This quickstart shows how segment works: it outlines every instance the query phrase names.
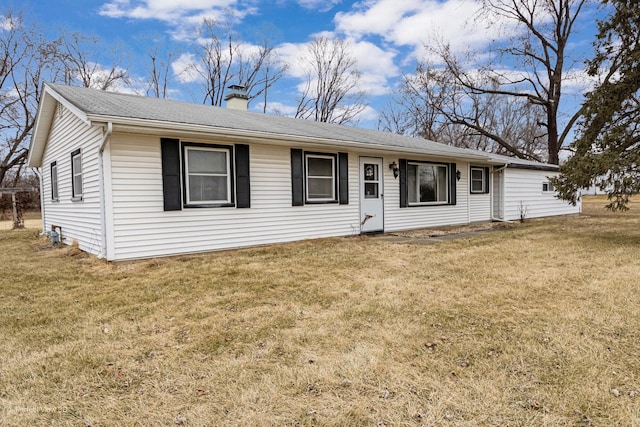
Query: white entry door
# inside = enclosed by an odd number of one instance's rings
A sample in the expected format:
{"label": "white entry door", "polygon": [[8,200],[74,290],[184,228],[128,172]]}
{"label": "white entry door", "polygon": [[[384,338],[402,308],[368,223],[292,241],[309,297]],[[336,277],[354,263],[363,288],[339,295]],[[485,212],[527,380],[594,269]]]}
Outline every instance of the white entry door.
{"label": "white entry door", "polygon": [[361,233],[382,232],[384,229],[384,223],[383,216],[384,212],[383,191],[383,162],[382,158],[360,157],[360,180],[360,225]]}

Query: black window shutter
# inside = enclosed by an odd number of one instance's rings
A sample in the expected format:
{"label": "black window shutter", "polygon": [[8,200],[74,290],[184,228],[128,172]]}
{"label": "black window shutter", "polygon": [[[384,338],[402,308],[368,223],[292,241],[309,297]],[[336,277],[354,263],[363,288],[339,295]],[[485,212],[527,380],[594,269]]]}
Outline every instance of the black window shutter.
{"label": "black window shutter", "polygon": [[450,171],[449,178],[450,179],[449,186],[449,193],[450,197],[449,204],[456,205],[457,191],[457,170],[456,163],[450,163],[449,166]]}
{"label": "black window shutter", "polygon": [[291,168],[292,190],[292,206],[300,206],[304,205],[304,176],[303,155],[303,151],[300,149],[291,149]]}
{"label": "black window shutter", "polygon": [[408,206],[408,199],[407,176],[407,159],[399,159],[399,174],[400,180],[399,178],[400,192],[400,207],[402,208]]}
{"label": "black window shutter", "polygon": [[243,144],[235,144],[235,173],[236,195],[236,208],[250,208],[251,203],[250,192],[250,177],[249,154],[249,145]]}
{"label": "black window shutter", "polygon": [[168,211],[181,210],[182,206],[181,198],[180,179],[180,167],[179,144],[179,140],[166,138],[161,138],[161,155],[162,173],[163,189],[164,211]]}
{"label": "black window shutter", "polygon": [[348,153],[338,153],[339,184],[339,204],[349,204],[348,174]]}
{"label": "black window shutter", "polygon": [[484,170],[484,191],[485,193],[489,193],[490,191],[490,172],[489,167],[485,167]]}

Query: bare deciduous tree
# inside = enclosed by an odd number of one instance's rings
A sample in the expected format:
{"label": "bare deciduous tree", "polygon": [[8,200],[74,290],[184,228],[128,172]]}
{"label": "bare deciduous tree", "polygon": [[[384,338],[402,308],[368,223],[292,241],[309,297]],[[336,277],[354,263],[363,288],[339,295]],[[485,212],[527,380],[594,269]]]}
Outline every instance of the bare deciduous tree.
{"label": "bare deciduous tree", "polygon": [[169,74],[173,54],[167,52],[166,60],[158,59],[159,54],[158,49],[159,48],[155,47],[147,54],[151,62],[149,71],[150,75],[146,92],[147,96],[152,96],[158,98],[166,98],[168,94]]}
{"label": "bare deciduous tree", "polygon": [[221,27],[212,20],[206,18],[201,26],[200,33],[201,43],[198,48],[197,61],[190,68],[200,76],[204,83],[204,92],[203,103],[222,107],[227,87],[231,84],[236,84],[246,88],[250,100],[262,96],[264,103],[262,111],[266,111],[266,100],[268,89],[283,76],[286,67],[278,60],[268,39],[264,38],[261,45],[253,46],[241,42],[230,26]]}
{"label": "bare deciduous tree", "polygon": [[[587,0],[483,0],[483,6],[478,19],[485,25],[496,25],[500,22],[507,22],[512,34],[505,43],[498,43],[491,48],[498,56],[478,68],[470,61],[462,60],[454,55],[447,44],[439,44],[433,51],[438,54],[458,87],[468,94],[483,96],[502,96],[526,101],[525,105],[539,106],[543,110],[544,118],[538,124],[546,136],[548,162],[558,164],[559,150],[581,112],[577,112],[562,126],[559,122],[559,112],[563,91],[562,84],[569,64],[567,50],[576,20]],[[452,117],[456,123],[463,125],[494,141],[505,149],[519,157],[528,157],[513,142],[503,135],[485,127],[471,116],[452,111]],[[506,62],[516,71],[504,71]]]}
{"label": "bare deciduous tree", "polygon": [[[542,120],[542,109],[529,103],[522,99],[496,94],[478,94],[459,84],[447,69],[438,69],[424,62],[418,65],[415,75],[405,75],[401,82],[399,93],[389,107],[380,114],[379,125],[383,130],[425,138],[460,147],[471,148],[508,155],[507,149],[487,135],[494,133],[510,143],[511,150],[517,150],[521,157],[537,159],[545,152],[546,135],[540,132],[538,122]],[[463,121],[475,125],[468,127]]]}
{"label": "bare deciduous tree", "polygon": [[108,67],[105,67],[98,62],[94,53],[98,50],[100,42],[98,38],[84,35],[77,33],[66,34],[61,38],[60,58],[65,68],[65,84],[72,85],[78,80],[83,87],[105,90],[111,89],[118,83],[130,84],[130,80],[128,70],[121,65],[122,59],[116,52],[115,57],[120,58]]}
{"label": "bare deciduous tree", "polygon": [[245,53],[240,49],[238,53],[238,71],[237,80],[241,86],[245,87],[249,96],[249,100],[261,98],[263,106],[263,114],[267,110],[268,92],[272,85],[282,78],[288,66],[282,62],[277,56],[274,49],[267,38],[264,38],[261,44],[252,52]]}
{"label": "bare deciduous tree", "polygon": [[18,177],[27,156],[27,143],[33,129],[41,81],[45,78],[54,82],[57,77],[56,59],[57,42],[48,42],[36,28],[26,26],[22,14],[10,10],[0,15],[0,187],[9,171],[14,170],[13,176]]}
{"label": "bare deciduous tree", "polygon": [[221,107],[224,99],[224,92],[227,86],[231,83],[233,76],[232,69],[232,65],[236,51],[232,32],[230,27],[226,32],[225,37],[221,38],[218,34],[218,27],[214,21],[210,19],[204,19],[200,29],[200,38],[203,42],[199,45],[198,52],[198,62],[191,65],[192,69],[198,73],[203,80],[204,88],[203,104],[208,104]]}
{"label": "bare deciduous tree", "polygon": [[298,101],[295,117],[317,121],[344,124],[354,122],[359,114],[366,108],[364,91],[359,90],[358,86],[361,76],[357,69],[356,59],[349,53],[349,44],[341,38],[331,39],[324,37],[314,39],[308,44],[307,55],[305,59],[307,67],[305,86]]}

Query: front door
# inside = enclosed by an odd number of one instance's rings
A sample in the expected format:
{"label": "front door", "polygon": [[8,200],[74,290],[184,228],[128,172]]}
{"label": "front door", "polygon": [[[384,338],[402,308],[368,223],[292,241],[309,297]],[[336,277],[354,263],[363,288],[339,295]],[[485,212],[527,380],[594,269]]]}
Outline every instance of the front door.
{"label": "front door", "polygon": [[384,228],[383,213],[384,213],[383,190],[383,171],[382,167],[383,163],[382,158],[360,157],[360,225],[361,233],[383,232]]}

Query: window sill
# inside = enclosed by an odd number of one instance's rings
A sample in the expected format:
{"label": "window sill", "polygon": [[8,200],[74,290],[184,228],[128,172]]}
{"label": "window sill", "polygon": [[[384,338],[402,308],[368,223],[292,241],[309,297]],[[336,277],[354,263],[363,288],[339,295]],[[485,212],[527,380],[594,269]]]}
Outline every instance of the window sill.
{"label": "window sill", "polygon": [[448,202],[432,202],[428,203],[423,203],[415,204],[417,203],[410,204],[407,206],[411,208],[422,207],[443,206],[452,206],[454,205]]}
{"label": "window sill", "polygon": [[194,208],[219,208],[230,207],[232,208],[236,206],[234,203],[217,203],[213,204],[185,204],[184,207],[185,209]]}
{"label": "window sill", "polygon": [[83,201],[83,197],[81,196],[75,196],[77,197],[72,197],[71,200],[73,202],[79,202]]}
{"label": "window sill", "polygon": [[311,205],[330,204],[337,204],[338,202],[338,200],[317,200],[319,201],[313,200],[307,200],[306,199],[305,204]]}
{"label": "window sill", "polygon": [[54,203],[58,203],[59,201],[59,199],[57,198],[53,198],[49,200]]}
{"label": "window sill", "polygon": [[470,194],[475,195],[489,194],[489,192],[481,191],[471,191]]}

